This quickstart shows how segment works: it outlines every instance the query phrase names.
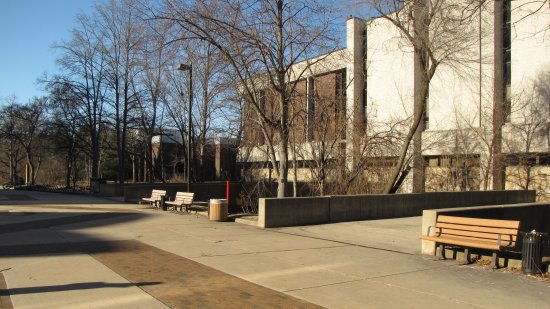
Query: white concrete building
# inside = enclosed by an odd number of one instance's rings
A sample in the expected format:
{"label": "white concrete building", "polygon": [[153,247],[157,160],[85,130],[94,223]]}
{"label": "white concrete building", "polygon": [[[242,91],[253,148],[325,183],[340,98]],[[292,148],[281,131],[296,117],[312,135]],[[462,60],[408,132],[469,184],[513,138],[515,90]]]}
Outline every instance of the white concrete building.
{"label": "white concrete building", "polygon": [[[460,48],[447,58],[440,55],[442,61],[430,83],[426,117],[426,128],[423,135],[423,154],[426,158],[427,178],[427,190],[490,189],[490,170],[493,112],[493,57],[494,53],[493,30],[493,2],[488,2],[464,28],[467,32],[461,46],[450,46]],[[306,128],[299,147],[303,153],[312,153],[316,140],[308,133],[316,110],[310,106],[319,75],[327,80],[322,85],[332,85],[328,80],[329,74],[343,74],[340,79],[345,86],[346,132],[340,143],[345,145],[348,160],[361,151],[352,149],[364,146],[364,137],[392,127],[406,129],[413,114],[414,78],[413,69],[413,48],[394,25],[384,18],[364,19],[349,17],[347,21],[346,47],[324,56],[323,60],[312,66],[304,80],[307,121],[299,125]],[[509,177],[524,178],[525,170],[517,166],[535,167],[528,172],[538,174],[540,186],[546,186],[546,172],[550,172],[545,166],[550,164],[549,118],[550,70],[550,5],[526,0],[508,1],[511,10],[506,14],[511,51],[506,71],[512,73],[507,82],[507,99],[512,109],[503,128],[503,151],[508,155],[507,188],[518,188],[523,186]],[[441,186],[441,180],[433,180],[444,169],[454,168],[472,170],[460,184],[455,183]],[[261,144],[254,142],[255,147],[242,149],[247,162],[267,161]],[[378,155],[391,157],[396,155],[390,146],[386,153]],[[436,29],[430,29],[431,35],[438,35]],[[531,153],[521,159],[519,154]],[[405,186],[402,190],[409,191],[411,187]],[[303,178],[307,178],[307,172],[303,171]],[[334,84],[338,87],[338,76]]]}

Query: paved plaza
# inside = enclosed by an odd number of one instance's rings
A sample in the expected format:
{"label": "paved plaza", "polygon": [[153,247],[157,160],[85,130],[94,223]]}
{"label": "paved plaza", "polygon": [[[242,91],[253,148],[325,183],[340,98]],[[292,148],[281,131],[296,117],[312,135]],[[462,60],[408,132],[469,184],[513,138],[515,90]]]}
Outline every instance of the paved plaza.
{"label": "paved plaza", "polygon": [[76,195],[6,190],[0,190],[0,308],[316,308],[320,307],[337,308],[548,308],[550,303],[550,284],[520,274],[502,270],[494,271],[478,265],[460,266],[453,260],[440,261],[420,254],[421,217],[271,229],[263,229],[233,222],[210,222],[204,216],[175,214],[115,200]]}

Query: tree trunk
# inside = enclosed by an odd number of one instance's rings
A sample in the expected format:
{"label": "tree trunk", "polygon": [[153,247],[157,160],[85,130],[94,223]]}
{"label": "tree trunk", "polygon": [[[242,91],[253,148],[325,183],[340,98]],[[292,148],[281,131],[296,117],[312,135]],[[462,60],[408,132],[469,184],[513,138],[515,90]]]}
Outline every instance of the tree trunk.
{"label": "tree trunk", "polygon": [[41,156],[38,156],[37,165],[34,167],[33,165],[32,182],[34,184],[36,183],[36,179],[41,166],[42,161],[41,160]]}
{"label": "tree trunk", "polygon": [[65,183],[65,187],[70,189],[71,185],[72,165],[72,159],[70,153],[67,157],[66,164],[66,168]]}
{"label": "tree trunk", "polygon": [[16,173],[15,166],[16,168],[15,157],[12,151],[10,149],[9,154],[9,160],[10,178],[10,182],[11,184],[15,184],[15,177]]}
{"label": "tree trunk", "polygon": [[420,121],[413,138],[413,193],[420,193],[425,192],[425,164],[422,152],[422,140],[423,132],[425,129],[425,110],[427,95],[428,90],[422,88],[428,88],[425,75],[426,69],[426,59],[425,55],[421,55],[422,51],[415,52],[414,59],[414,115],[420,115]]}
{"label": "tree trunk", "polygon": [[26,156],[27,164],[28,168],[26,172],[27,174],[27,185],[34,185],[34,176],[33,178],[34,172],[34,164],[32,159],[32,155],[31,155],[28,150]]}
{"label": "tree trunk", "polygon": [[398,161],[393,171],[389,182],[384,191],[386,195],[395,191],[397,182],[402,171],[409,146],[413,141],[413,192],[425,192],[425,179],[424,160],[422,156],[422,136],[425,126],[425,116],[427,100],[429,93],[429,84],[436,64],[432,64],[432,68],[430,69],[427,51],[429,25],[426,25],[427,14],[427,10],[425,2],[421,0],[415,0],[413,27],[414,25],[414,40],[413,44],[414,50],[414,109],[413,122],[410,128],[403,144],[400,150]]}
{"label": "tree trunk", "polygon": [[421,117],[418,127],[414,135],[413,142],[413,193],[420,193],[425,192],[425,163],[422,154],[422,138],[426,125],[426,116],[429,93],[429,81],[427,77],[427,72],[429,68],[427,49],[429,42],[429,25],[426,24],[427,16],[427,8],[424,1],[415,1],[414,14],[414,32],[416,43],[414,55],[414,114]]}
{"label": "tree trunk", "polygon": [[98,178],[99,176],[99,161],[100,157],[99,150],[100,152],[99,144],[99,140],[98,133],[93,131],[92,135],[91,156],[91,178]]}

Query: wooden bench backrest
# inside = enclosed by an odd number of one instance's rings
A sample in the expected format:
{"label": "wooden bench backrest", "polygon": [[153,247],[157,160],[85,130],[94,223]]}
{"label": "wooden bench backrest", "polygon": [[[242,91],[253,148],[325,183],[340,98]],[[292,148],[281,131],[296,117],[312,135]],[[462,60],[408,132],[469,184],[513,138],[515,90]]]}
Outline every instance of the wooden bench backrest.
{"label": "wooden bench backrest", "polygon": [[190,204],[193,202],[194,194],[195,193],[189,192],[177,192],[174,201],[177,202],[184,204]]}
{"label": "wooden bench backrest", "polygon": [[152,190],[151,199],[160,200],[161,198],[161,196],[165,196],[166,195],[166,191],[164,190]]}
{"label": "wooden bench backrest", "polygon": [[516,245],[517,238],[519,230],[520,221],[506,220],[484,219],[475,218],[459,217],[441,215],[437,217],[436,230],[442,236],[447,236],[456,238],[471,239],[475,239],[483,241],[494,241],[496,244],[500,236],[502,246],[508,246],[512,247]]}

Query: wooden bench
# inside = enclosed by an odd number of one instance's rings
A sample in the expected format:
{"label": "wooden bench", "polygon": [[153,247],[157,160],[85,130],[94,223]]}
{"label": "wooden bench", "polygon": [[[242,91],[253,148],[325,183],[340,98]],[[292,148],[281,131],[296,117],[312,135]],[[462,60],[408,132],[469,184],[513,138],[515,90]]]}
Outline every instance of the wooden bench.
{"label": "wooden bench", "polygon": [[173,207],[176,212],[178,206],[182,212],[185,206],[185,211],[189,213],[194,208],[197,214],[199,209],[200,210],[208,207],[208,202],[196,201],[194,199],[194,193],[190,192],[177,192],[175,197],[173,201],[166,201],[165,204]]}
{"label": "wooden bench", "polygon": [[181,212],[185,206],[186,213],[190,211],[190,208],[193,203],[194,195],[194,193],[190,192],[177,192],[174,200],[172,201],[166,201],[165,204],[171,206],[177,211],[177,207],[179,207]]}
{"label": "wooden bench", "polygon": [[[520,223],[519,221],[486,219],[473,218],[438,215],[436,225],[428,227],[426,234],[421,236],[421,239],[435,242],[437,256],[438,246],[442,247],[440,251],[441,258],[445,259],[445,246],[450,245],[464,247],[464,259],[463,263],[470,263],[470,249],[473,248],[483,249],[492,251],[492,268],[498,268],[498,252],[505,250],[510,250],[516,246]],[[433,228],[433,233],[430,232]]]}
{"label": "wooden bench", "polygon": [[139,204],[146,203],[148,203],[156,207],[159,207],[161,198],[166,196],[166,190],[154,190],[156,189],[152,190],[151,196],[149,197],[142,198],[140,202],[139,200]]}

